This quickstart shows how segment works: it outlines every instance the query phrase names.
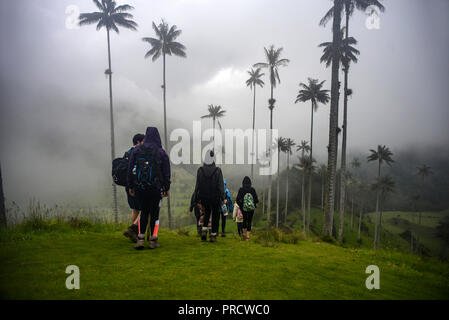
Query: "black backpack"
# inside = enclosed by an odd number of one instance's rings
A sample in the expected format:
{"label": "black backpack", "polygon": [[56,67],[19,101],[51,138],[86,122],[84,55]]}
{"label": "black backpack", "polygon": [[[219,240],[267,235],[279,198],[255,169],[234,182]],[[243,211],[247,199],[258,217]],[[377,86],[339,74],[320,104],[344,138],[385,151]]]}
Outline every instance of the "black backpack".
{"label": "black backpack", "polygon": [[209,202],[213,202],[218,201],[219,197],[217,190],[216,179],[216,173],[218,169],[218,167],[215,168],[213,172],[210,176],[206,176],[206,175],[202,166],[200,169],[202,172],[202,179],[200,182],[198,193],[198,198],[203,201]]}
{"label": "black backpack", "polygon": [[144,189],[148,187],[152,188],[157,187],[161,185],[162,179],[161,162],[158,156],[159,148],[148,148],[141,146],[137,152],[135,156],[136,160],[136,185]]}
{"label": "black backpack", "polygon": [[128,170],[129,160],[130,151],[132,151],[132,149],[131,149],[127,152],[126,152],[122,158],[117,158],[112,161],[112,175],[114,183],[115,183],[120,186],[127,186],[127,174]]}

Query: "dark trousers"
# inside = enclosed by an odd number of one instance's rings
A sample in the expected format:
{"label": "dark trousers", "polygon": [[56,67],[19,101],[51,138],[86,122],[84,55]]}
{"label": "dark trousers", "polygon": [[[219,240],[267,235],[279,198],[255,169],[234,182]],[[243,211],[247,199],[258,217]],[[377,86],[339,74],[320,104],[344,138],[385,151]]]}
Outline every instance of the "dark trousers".
{"label": "dark trousers", "polygon": [[239,236],[241,236],[243,231],[243,222],[237,222],[237,228]]}
{"label": "dark trousers", "polygon": [[247,231],[251,231],[251,225],[254,213],[254,211],[250,211],[246,212],[247,211],[242,211],[243,217],[243,229],[247,229]]}
{"label": "dark trousers", "polygon": [[141,207],[141,214],[140,219],[138,223],[138,232],[139,238],[144,238],[146,229],[148,224],[148,220],[150,219],[150,232],[152,240],[157,240],[158,236],[159,220],[159,215],[161,200],[160,192],[152,190],[146,190],[136,189],[136,196]]}
{"label": "dark trousers", "polygon": [[226,218],[228,217],[224,216],[224,214],[220,209],[220,213],[218,217],[220,219],[221,217],[222,225],[221,223],[222,228],[222,232],[223,234],[225,233],[226,223]]}
{"label": "dark trousers", "polygon": [[194,208],[194,212],[196,220],[197,232],[200,232],[201,230],[200,223],[199,225],[200,221],[200,218],[201,214],[200,210],[196,205]]}
{"label": "dark trousers", "polygon": [[221,209],[218,203],[210,204],[212,203],[203,203],[203,205],[205,209],[205,213],[203,229],[206,228],[206,231],[210,219],[212,218],[212,226],[211,235],[216,235],[218,231],[219,227],[219,221],[220,209]]}

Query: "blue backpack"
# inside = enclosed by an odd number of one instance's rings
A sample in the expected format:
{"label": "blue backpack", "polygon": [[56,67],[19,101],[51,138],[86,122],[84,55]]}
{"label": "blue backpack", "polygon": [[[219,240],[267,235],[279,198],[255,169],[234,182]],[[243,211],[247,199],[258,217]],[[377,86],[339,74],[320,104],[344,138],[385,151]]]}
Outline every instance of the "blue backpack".
{"label": "blue backpack", "polygon": [[141,146],[135,155],[136,159],[136,184],[143,189],[145,189],[148,187],[155,187],[159,186],[162,180],[161,162],[158,158],[158,148],[148,148]]}

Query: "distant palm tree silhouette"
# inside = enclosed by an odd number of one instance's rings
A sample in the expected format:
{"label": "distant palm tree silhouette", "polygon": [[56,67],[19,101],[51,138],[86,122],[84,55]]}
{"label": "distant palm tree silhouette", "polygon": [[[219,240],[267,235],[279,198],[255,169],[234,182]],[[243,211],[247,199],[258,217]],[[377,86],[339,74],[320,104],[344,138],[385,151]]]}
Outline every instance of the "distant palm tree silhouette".
{"label": "distant palm tree silhouette", "polygon": [[[162,54],[163,60],[163,96],[164,118],[164,145],[167,150],[168,148],[167,126],[166,111],[166,55],[174,55],[182,57],[186,57],[185,49],[186,49],[184,45],[174,40],[183,32],[177,28],[176,24],[171,27],[163,20],[162,20],[158,27],[153,21],[152,26],[156,34],[157,38],[147,37],[142,38],[143,42],[147,42],[151,45],[151,49],[145,54],[145,58],[152,57],[153,62],[159,58]],[[170,195],[167,199],[167,205],[169,228],[172,228],[172,223],[170,201]]]}
{"label": "distant palm tree silhouette", "polygon": [[220,130],[222,129],[222,125],[218,119],[224,117],[226,112],[226,110],[222,109],[222,107],[218,105],[214,105],[210,104],[209,106],[208,104],[208,114],[201,117],[202,119],[205,118],[212,118],[213,122],[213,132],[214,150],[215,148],[215,124],[217,120]]}
{"label": "distant palm tree silhouette", "polygon": [[[273,130],[273,111],[275,103],[275,100],[273,96],[273,91],[277,84],[280,80],[278,68],[282,66],[287,66],[290,60],[285,58],[281,59],[282,47],[275,49],[274,45],[270,45],[269,49],[264,48],[266,60],[266,62],[262,62],[254,64],[253,67],[258,68],[267,68],[269,72],[271,93],[269,102],[270,118],[270,129]],[[272,182],[272,175],[269,175],[268,199],[267,208],[267,227],[271,226],[270,225],[271,202]],[[270,144],[273,142],[271,137]]]}
{"label": "distant palm tree silhouette", "polygon": [[[79,26],[94,24],[97,24],[96,29],[99,30],[103,27],[105,27],[107,32],[108,56],[108,68],[105,72],[109,77],[110,118],[111,142],[111,159],[115,159],[115,141],[114,126],[113,109],[112,86],[111,52],[110,51],[110,30],[112,30],[119,34],[119,30],[118,26],[123,27],[126,29],[137,30],[137,24],[132,20],[133,16],[127,12],[134,8],[128,4],[117,6],[115,1],[109,0],[93,0],[94,3],[100,11],[88,13],[81,13],[79,17]],[[115,183],[113,183],[113,196],[114,208],[115,222],[118,223],[117,191]]]}
{"label": "distant palm tree silhouette", "polygon": [[290,138],[285,139],[285,147],[284,151],[287,155],[287,163],[286,182],[286,201],[285,205],[284,224],[288,223],[287,222],[288,209],[289,191],[289,169],[290,157],[292,154],[292,148],[296,145],[294,141]]}
{"label": "distant palm tree silhouette", "polygon": [[253,108],[252,131],[253,129],[252,136],[252,151],[251,172],[251,179],[253,179],[253,175],[254,155],[254,138],[255,122],[255,118],[256,96],[256,87],[257,85],[263,88],[264,84],[263,80],[261,78],[264,74],[265,73],[261,73],[261,69],[259,68],[258,67],[255,71],[252,67],[248,72],[249,76],[251,77],[246,80],[246,85],[251,88],[252,91],[253,89]]}
{"label": "distant palm tree silhouette", "polygon": [[[373,161],[378,161],[378,175],[377,179],[379,180],[381,176],[381,166],[383,162],[390,166],[394,161],[392,158],[393,154],[388,147],[379,145],[378,146],[377,150],[370,149],[371,154],[367,157],[368,162]],[[378,233],[378,218],[379,208],[380,194],[379,187],[376,191],[376,212],[375,223],[374,246],[374,250],[378,249],[377,245],[378,243],[377,239]]]}

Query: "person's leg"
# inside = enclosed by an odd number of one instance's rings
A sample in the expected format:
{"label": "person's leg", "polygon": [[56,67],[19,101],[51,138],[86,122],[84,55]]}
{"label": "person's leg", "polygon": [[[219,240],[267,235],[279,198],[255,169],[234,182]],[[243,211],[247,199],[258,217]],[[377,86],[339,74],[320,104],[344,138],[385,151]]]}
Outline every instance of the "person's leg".
{"label": "person's leg", "polygon": [[157,248],[160,246],[158,242],[159,217],[160,208],[162,200],[160,197],[151,197],[150,200],[150,235],[151,235],[149,247],[150,249]]}
{"label": "person's leg", "polygon": [[129,194],[129,190],[130,189],[126,188],[127,199],[129,206],[132,210],[131,217],[131,224],[123,233],[124,236],[128,237],[131,241],[136,242],[137,242],[137,232],[138,234],[137,225],[137,220],[136,222],[139,212],[139,210],[137,210],[137,201],[135,197],[131,197]]}
{"label": "person's leg", "polygon": [[211,218],[211,211],[212,213],[211,207],[209,204],[205,203],[203,205],[202,203],[204,210],[204,214],[202,230],[201,239],[202,240],[204,241],[207,240],[207,233],[208,229],[209,221]]}
{"label": "person's leg", "polygon": [[239,236],[242,236],[242,229],[243,223],[241,222],[237,222],[237,228]]}
{"label": "person's leg", "polygon": [[199,208],[195,206],[194,211],[195,216],[196,220],[197,232],[199,234],[201,233],[200,218],[201,214]]}
{"label": "person's leg", "polygon": [[133,225],[136,221],[140,211],[135,209],[133,209],[131,215],[131,219]]}
{"label": "person's leg", "polygon": [[221,215],[222,221],[222,237],[225,237],[226,221],[226,217],[222,211]]}
{"label": "person's leg", "polygon": [[219,206],[215,205],[216,206],[212,206],[211,211],[212,209],[212,228],[210,236],[210,240],[215,243],[219,227],[220,208]]}
{"label": "person's leg", "polygon": [[242,211],[243,218],[242,229],[242,237],[246,237],[248,221],[248,212],[244,211]]}
{"label": "person's leg", "polygon": [[141,205],[141,212],[140,217],[137,221],[137,229],[138,237],[136,247],[136,249],[143,249],[144,245],[145,234],[148,223],[149,216],[150,212],[150,204],[148,200],[149,198],[145,191],[139,190],[138,192],[136,189],[136,198],[138,198]]}
{"label": "person's leg", "polygon": [[250,238],[251,229],[251,225],[254,213],[254,211],[250,211],[249,213],[248,211],[248,217],[247,228],[247,232],[246,237],[248,241]]}

